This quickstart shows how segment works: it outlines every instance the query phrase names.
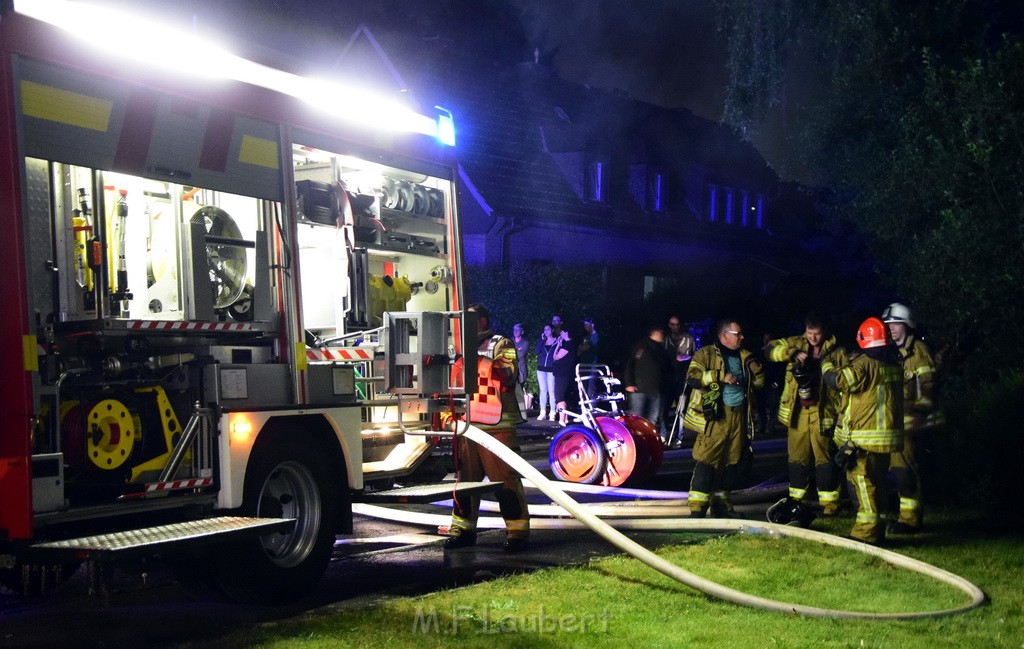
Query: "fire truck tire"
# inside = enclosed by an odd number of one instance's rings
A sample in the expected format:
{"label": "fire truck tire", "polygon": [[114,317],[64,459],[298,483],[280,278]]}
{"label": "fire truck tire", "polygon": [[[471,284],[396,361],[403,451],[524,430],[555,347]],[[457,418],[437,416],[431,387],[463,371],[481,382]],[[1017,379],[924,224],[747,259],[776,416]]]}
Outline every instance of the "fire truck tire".
{"label": "fire truck tire", "polygon": [[596,484],[604,478],[607,470],[609,459],[606,445],[600,434],[582,425],[571,425],[556,433],[549,448],[549,465],[554,475],[558,480],[585,484]]}
{"label": "fire truck tire", "polygon": [[308,592],[321,578],[329,561],[335,541],[335,524],[340,513],[341,483],[317,445],[278,437],[274,442],[258,448],[247,472],[242,513],[251,516],[297,519],[291,532],[270,534],[228,549],[214,567],[218,583],[228,597],[238,602],[258,604],[280,604],[294,601]]}

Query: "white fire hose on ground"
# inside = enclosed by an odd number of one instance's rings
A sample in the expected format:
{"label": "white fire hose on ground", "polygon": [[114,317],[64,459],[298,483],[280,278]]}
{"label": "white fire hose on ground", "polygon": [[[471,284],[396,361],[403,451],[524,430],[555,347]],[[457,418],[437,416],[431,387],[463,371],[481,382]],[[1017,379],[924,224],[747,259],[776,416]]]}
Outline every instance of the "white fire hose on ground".
{"label": "white fire hose on ground", "polygon": [[[983,591],[971,582],[959,576],[919,560],[850,539],[803,528],[737,519],[694,519],[686,517],[674,518],[618,519],[617,526],[627,529],[715,532],[735,532],[796,537],[869,554],[889,563],[930,577],[959,589],[970,598],[968,603],[958,607],[917,612],[877,613],[821,608],[773,600],[741,592],[700,577],[668,561],[630,539],[594,514],[592,509],[574,500],[513,451],[479,428],[469,425],[462,434],[499,457],[582,524],[619,549],[665,575],[701,592],[741,606],[811,617],[904,620],[945,616],[967,611],[982,605],[986,600]],[[385,509],[362,506],[359,511],[371,515]],[[548,527],[543,519],[531,521],[531,528]],[[567,528],[570,521],[555,521],[558,528]],[[677,507],[661,507],[675,514]],[[387,516],[400,521],[402,516]],[[422,522],[422,514],[418,514],[418,522]]]}

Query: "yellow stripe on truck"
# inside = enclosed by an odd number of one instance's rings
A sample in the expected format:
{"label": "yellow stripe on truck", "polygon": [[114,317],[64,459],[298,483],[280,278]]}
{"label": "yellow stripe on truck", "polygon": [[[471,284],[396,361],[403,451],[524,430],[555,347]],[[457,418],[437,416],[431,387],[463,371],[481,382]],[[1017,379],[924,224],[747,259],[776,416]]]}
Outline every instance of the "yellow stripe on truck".
{"label": "yellow stripe on truck", "polygon": [[108,131],[113,106],[113,102],[29,81],[21,81],[21,95],[22,113],[28,116],[96,131],[104,132]]}
{"label": "yellow stripe on truck", "polygon": [[38,349],[37,340],[35,335],[23,335],[23,349],[24,367],[25,371],[33,372],[37,372],[39,368],[38,361]]}
{"label": "yellow stripe on truck", "polygon": [[239,153],[239,161],[276,170],[279,166],[278,144],[274,141],[249,135],[243,135]]}

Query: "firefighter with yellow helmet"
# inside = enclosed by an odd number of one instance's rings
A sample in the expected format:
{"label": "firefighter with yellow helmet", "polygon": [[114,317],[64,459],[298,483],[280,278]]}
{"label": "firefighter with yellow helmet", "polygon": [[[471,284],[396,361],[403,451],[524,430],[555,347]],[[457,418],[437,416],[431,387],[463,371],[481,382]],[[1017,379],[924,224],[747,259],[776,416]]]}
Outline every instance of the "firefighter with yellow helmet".
{"label": "firefighter with yellow helmet", "polygon": [[[506,337],[494,334],[487,309],[481,305],[475,305],[466,310],[477,313],[478,339],[478,390],[471,396],[468,421],[511,449],[518,450],[516,426],[522,419],[515,394],[517,375],[517,354],[514,344]],[[503,484],[495,496],[506,525],[505,551],[514,553],[525,549],[529,534],[529,515],[521,479],[504,461],[475,443],[460,437],[456,453],[456,463],[459,479],[466,482],[481,481],[485,475],[491,482]],[[476,541],[476,528],[479,511],[479,496],[461,496],[454,501],[450,536],[443,546],[448,550],[472,546]],[[453,376],[461,376],[461,372],[453,372]]]}
{"label": "firefighter with yellow helmet", "polygon": [[904,443],[902,451],[893,453],[890,466],[900,498],[899,518],[891,523],[889,531],[893,533],[912,533],[918,531],[922,524],[922,490],[917,458],[922,433],[935,423],[938,414],[933,401],[935,365],[931,352],[925,343],[916,336],[914,330],[915,325],[910,309],[901,303],[892,303],[884,311],[882,316],[897,347],[902,366],[904,395]]}
{"label": "firefighter with yellow helmet", "polygon": [[838,416],[835,441],[839,449],[836,457],[837,463],[845,470],[852,489],[857,496],[858,508],[851,538],[877,545],[884,539],[885,529],[882,513],[887,509],[886,484],[891,454],[903,448],[903,382],[897,352],[886,326],[879,318],[870,317],[861,324],[857,332],[857,341],[862,353],[852,357],[849,362],[838,365],[829,359],[822,363],[823,380],[829,387],[842,393],[842,402]]}

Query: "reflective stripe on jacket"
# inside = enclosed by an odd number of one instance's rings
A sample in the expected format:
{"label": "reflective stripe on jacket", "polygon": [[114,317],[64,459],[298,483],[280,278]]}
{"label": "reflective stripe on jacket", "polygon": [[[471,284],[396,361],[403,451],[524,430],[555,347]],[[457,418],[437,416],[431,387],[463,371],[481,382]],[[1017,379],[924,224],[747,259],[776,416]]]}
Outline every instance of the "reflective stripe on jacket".
{"label": "reflective stripe on jacket", "polygon": [[[811,345],[804,336],[800,335],[770,341],[765,347],[766,358],[773,362],[787,362],[786,375],[777,415],[778,421],[789,428],[795,428],[798,411],[794,408],[797,398],[798,387],[792,371],[796,354],[804,352],[811,356]],[[817,394],[820,395],[817,405],[823,428],[830,426],[838,407],[839,395],[822,383],[819,387]],[[842,365],[847,352],[842,346],[838,346],[835,336],[830,336],[822,344],[819,358],[824,369],[825,360],[830,360],[835,365]]]}
{"label": "reflective stripe on jacket", "polygon": [[933,390],[935,367],[930,351],[926,344],[910,334],[905,343],[899,350],[902,361],[904,397],[904,426],[907,431],[916,430],[925,426],[926,417],[934,412]]}
{"label": "reflective stripe on jacket", "polygon": [[833,366],[831,362],[823,363],[823,372],[836,371],[835,383],[843,398],[836,433],[836,443],[840,445],[848,441],[869,452],[882,453],[903,450],[903,397],[902,374],[899,366],[878,361],[862,353],[844,366]]}
{"label": "reflective stripe on jacket", "polygon": [[491,332],[485,332],[478,349],[478,389],[470,398],[469,418],[471,422],[498,427],[514,426],[520,420],[520,413],[514,391],[514,386],[517,375],[517,353],[511,340],[500,335],[485,335]]}
{"label": "reflective stripe on jacket", "polygon": [[[469,420],[484,430],[493,431],[513,428],[522,421],[514,390],[517,373],[517,355],[513,341],[500,335],[495,335],[489,330],[481,334],[477,355],[477,390],[469,397]],[[460,357],[453,366],[451,372],[451,384],[455,387],[461,387],[463,374],[461,367],[464,358]],[[442,412],[441,423],[443,429],[450,430],[456,419],[462,419],[461,415],[455,416],[450,412]]]}
{"label": "reflective stripe on jacket", "polygon": [[[693,387],[684,417],[684,428],[701,433],[707,425],[702,408],[702,395],[704,391],[720,389],[722,379],[727,372],[725,360],[715,343],[701,348],[693,356],[687,374],[687,382]],[[741,348],[739,352],[746,389],[746,417],[749,430],[753,431],[752,410],[751,405],[755,390],[760,390],[764,385],[764,370],[750,352]]]}

